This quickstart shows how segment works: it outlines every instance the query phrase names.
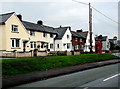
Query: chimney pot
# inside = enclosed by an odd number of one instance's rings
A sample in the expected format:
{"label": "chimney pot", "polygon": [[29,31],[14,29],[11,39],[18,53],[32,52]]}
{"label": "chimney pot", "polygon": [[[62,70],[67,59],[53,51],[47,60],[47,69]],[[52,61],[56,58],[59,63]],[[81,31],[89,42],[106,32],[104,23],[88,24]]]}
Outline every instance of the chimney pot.
{"label": "chimney pot", "polygon": [[18,17],[21,22],[22,20],[22,15],[21,16],[20,14],[16,16]]}
{"label": "chimney pot", "polygon": [[82,29],[81,30],[77,30],[77,32],[83,32]]}
{"label": "chimney pot", "polygon": [[43,25],[43,21],[40,20],[36,22],[38,23],[36,24]]}
{"label": "chimney pot", "polygon": [[62,27],[60,24],[60,29]]}

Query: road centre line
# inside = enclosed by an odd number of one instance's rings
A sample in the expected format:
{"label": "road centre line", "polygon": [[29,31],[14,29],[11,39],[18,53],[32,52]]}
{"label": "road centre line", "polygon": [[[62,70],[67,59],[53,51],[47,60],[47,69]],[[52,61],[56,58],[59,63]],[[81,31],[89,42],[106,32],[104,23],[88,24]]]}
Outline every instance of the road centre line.
{"label": "road centre line", "polygon": [[117,74],[105,79],[102,81],[106,81],[110,79],[111,79],[120,75],[120,73],[118,74]]}
{"label": "road centre line", "polygon": [[88,87],[84,87],[86,88],[82,88],[84,89],[88,89]]}

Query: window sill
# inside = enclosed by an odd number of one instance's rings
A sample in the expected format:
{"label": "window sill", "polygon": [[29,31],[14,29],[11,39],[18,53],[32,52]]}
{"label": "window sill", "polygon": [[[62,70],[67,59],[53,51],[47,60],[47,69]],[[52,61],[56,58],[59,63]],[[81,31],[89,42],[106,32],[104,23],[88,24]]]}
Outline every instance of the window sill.
{"label": "window sill", "polygon": [[19,47],[13,47],[10,49],[22,49]]}
{"label": "window sill", "polygon": [[18,32],[10,31],[13,33],[20,33]]}

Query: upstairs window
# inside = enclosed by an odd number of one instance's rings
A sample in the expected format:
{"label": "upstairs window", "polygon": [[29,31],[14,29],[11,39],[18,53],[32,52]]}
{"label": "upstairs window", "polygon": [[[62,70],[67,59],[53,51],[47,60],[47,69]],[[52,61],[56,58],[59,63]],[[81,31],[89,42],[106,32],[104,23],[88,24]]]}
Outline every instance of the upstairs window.
{"label": "upstairs window", "polygon": [[82,39],[80,39],[80,42],[82,42]]}
{"label": "upstairs window", "polygon": [[75,41],[78,41],[78,38],[75,38]]}
{"label": "upstairs window", "polygon": [[47,33],[43,33],[43,37],[47,37]]}
{"label": "upstairs window", "polygon": [[50,34],[50,37],[53,38],[53,34]]}
{"label": "upstairs window", "polygon": [[69,39],[69,35],[67,35],[67,39]]}
{"label": "upstairs window", "polygon": [[35,36],[35,32],[34,31],[30,31],[30,35],[33,36]]}
{"label": "upstairs window", "polygon": [[20,41],[19,43],[20,39],[16,38],[14,38],[12,39],[11,40],[12,45],[11,43],[13,49],[14,48],[19,48],[20,46],[19,47]]}
{"label": "upstairs window", "polygon": [[18,25],[12,25],[12,32],[18,32]]}

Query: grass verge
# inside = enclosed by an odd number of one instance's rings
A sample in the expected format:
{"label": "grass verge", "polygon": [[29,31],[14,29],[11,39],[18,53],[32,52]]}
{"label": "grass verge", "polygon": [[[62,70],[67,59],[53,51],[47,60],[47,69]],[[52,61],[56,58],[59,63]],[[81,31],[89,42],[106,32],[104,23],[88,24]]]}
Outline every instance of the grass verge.
{"label": "grass verge", "polygon": [[56,68],[70,66],[80,64],[95,62],[107,60],[111,59],[120,58],[109,53],[104,53],[106,54],[82,54],[78,55],[64,56],[54,56],[34,58],[25,58],[9,59],[3,59],[2,62],[2,76],[6,77],[15,75],[28,73],[38,71],[42,71],[54,68]]}

